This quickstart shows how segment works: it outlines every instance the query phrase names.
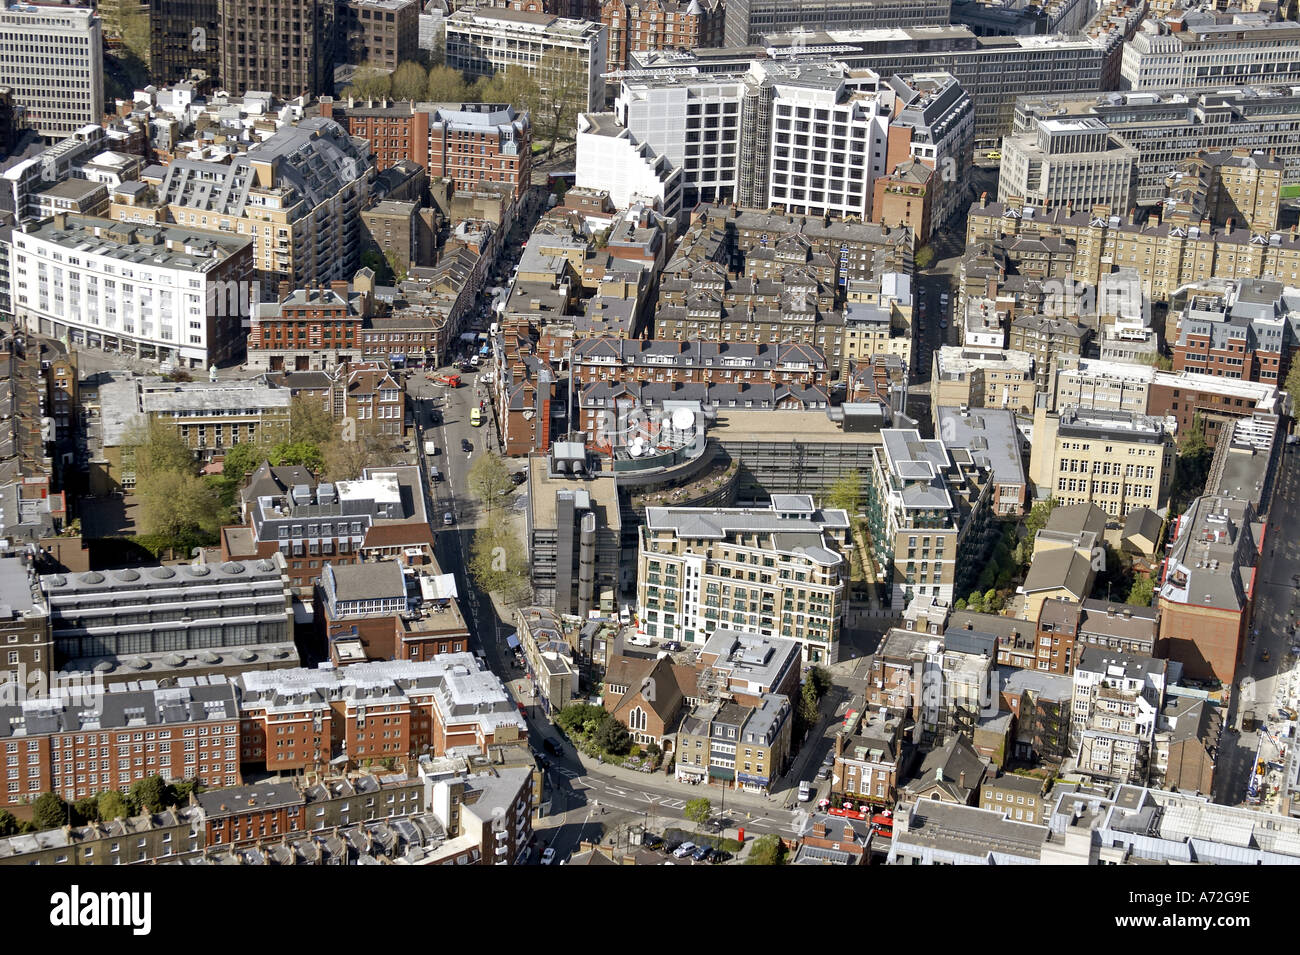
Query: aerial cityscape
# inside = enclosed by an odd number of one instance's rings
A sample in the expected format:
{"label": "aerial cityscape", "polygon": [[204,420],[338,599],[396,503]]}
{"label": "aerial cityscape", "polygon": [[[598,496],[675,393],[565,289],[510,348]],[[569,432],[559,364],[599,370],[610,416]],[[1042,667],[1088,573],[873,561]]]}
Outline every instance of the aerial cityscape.
{"label": "aerial cityscape", "polygon": [[[1300,433],[1300,23],[1292,0],[206,0],[0,0],[0,736],[0,866],[1300,865]],[[107,903],[66,880],[51,925],[107,925]],[[1156,913],[1170,884],[1153,878],[1129,902]]]}

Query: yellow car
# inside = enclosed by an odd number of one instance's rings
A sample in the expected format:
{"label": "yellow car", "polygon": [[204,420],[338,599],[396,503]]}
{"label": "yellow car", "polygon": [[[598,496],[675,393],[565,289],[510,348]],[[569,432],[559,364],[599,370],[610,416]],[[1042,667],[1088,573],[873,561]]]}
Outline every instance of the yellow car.
{"label": "yellow car", "polygon": [[986,159],[991,160],[1000,160],[1002,157],[1000,151],[990,151],[986,153]]}

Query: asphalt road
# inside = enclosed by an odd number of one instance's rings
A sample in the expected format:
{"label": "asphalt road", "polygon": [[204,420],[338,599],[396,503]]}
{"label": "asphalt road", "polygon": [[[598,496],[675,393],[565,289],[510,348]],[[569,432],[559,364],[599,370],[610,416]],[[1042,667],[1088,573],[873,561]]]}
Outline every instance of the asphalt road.
{"label": "asphalt road", "polygon": [[[1294,531],[1295,516],[1300,513],[1300,446],[1286,446],[1278,473],[1258,573],[1258,594],[1253,626],[1235,681],[1238,691],[1234,693],[1225,726],[1237,727],[1242,708],[1253,708],[1260,719],[1278,708],[1276,698],[1280,674],[1285,675],[1294,626],[1300,618],[1300,594],[1292,577],[1300,573],[1300,537]],[[1216,770],[1215,801],[1236,806],[1244,802],[1261,733],[1239,733],[1223,732]],[[1270,654],[1268,663],[1260,658],[1265,649]]]}

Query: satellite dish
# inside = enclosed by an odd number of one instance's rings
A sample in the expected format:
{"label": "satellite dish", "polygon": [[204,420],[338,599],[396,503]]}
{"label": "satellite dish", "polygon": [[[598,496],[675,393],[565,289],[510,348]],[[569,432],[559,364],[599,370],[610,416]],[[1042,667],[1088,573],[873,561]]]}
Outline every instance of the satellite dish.
{"label": "satellite dish", "polygon": [[695,415],[687,408],[681,407],[674,410],[672,417],[672,424],[674,428],[679,431],[685,431],[690,430],[694,427],[695,421]]}

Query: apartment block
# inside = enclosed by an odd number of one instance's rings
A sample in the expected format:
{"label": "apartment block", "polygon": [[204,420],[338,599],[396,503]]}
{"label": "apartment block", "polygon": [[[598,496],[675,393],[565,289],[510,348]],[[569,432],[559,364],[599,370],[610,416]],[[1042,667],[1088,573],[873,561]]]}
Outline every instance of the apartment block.
{"label": "apartment block", "polygon": [[1255,382],[1185,370],[1180,374],[1169,372],[1155,372],[1149,388],[1147,414],[1156,417],[1173,417],[1177,423],[1177,432],[1182,433],[1194,426],[1198,419],[1207,443],[1215,447],[1224,433],[1236,422],[1259,417],[1266,419],[1278,415],[1279,394],[1277,386],[1263,381]]}
{"label": "apartment block", "polygon": [[1075,367],[1057,368],[1052,407],[1074,406],[1083,409],[1143,414],[1147,412],[1150,391],[1156,372],[1154,366],[1137,365],[1124,362],[1080,358]]}
{"label": "apartment block", "polygon": [[640,533],[637,576],[639,619],[647,635],[704,644],[716,629],[733,629],[800,641],[808,662],[835,662],[846,603],[848,516],[841,510],[816,508],[809,495],[775,495],[769,509],[707,509],[648,507]]}
{"label": "apartment block", "polygon": [[714,631],[697,655],[699,668],[696,684],[701,696],[711,698],[720,696],[748,706],[760,706],[767,695],[774,694],[795,700],[799,689],[802,655],[800,644],[792,639],[763,636],[741,631],[721,629]]}
{"label": "apartment block", "polygon": [[361,357],[361,332],[373,307],[371,297],[366,291],[353,289],[347,281],[336,281],[325,287],[317,285],[291,291],[287,282],[281,285],[277,302],[253,303],[247,342],[247,368],[256,371],[328,371],[340,364],[356,360]]}
{"label": "apartment block", "polygon": [[14,230],[8,251],[15,321],[34,333],[57,338],[67,337],[73,344],[97,347],[195,369],[232,361],[242,353],[242,322],[256,259],[247,237],[216,235],[181,226],[148,227],[77,215],[58,215],[51,219]]}
{"label": "apartment block", "polygon": [[55,668],[54,651],[50,630],[49,607],[34,569],[17,557],[2,557],[0,561],[0,635],[5,643],[3,667],[0,671],[0,684],[15,683],[25,688],[31,685],[28,681],[38,675],[47,675]]}
{"label": "apartment block", "polygon": [[1288,289],[1281,282],[1259,279],[1207,284],[1188,290],[1185,307],[1177,313],[1177,341],[1172,344],[1174,372],[1191,372],[1276,385],[1285,381],[1292,355],[1300,344],[1296,327],[1300,320],[1300,290]]}
{"label": "apartment block", "polygon": [[942,440],[923,439],[917,430],[891,429],[881,431],[881,446],[874,448],[869,479],[865,481],[866,507],[874,560],[890,593],[890,607],[900,612],[917,596],[933,596],[951,606],[956,593],[969,593],[970,579],[984,557],[992,491],[989,472],[964,452],[950,450]]}
{"label": "apartment block", "polygon": [[597,112],[604,107],[608,41],[607,28],[601,23],[505,8],[480,7],[476,9],[459,9],[444,20],[446,39],[446,65],[472,76],[491,76],[512,66],[518,67],[535,77],[543,90],[547,89],[547,73],[553,63],[571,64],[580,71],[587,94],[579,108]]}
{"label": "apartment block", "polygon": [[1214,152],[1200,150],[1182,161],[1166,178],[1166,195],[1162,208],[1163,216],[1178,221],[1201,222],[1208,219],[1212,226],[1222,227],[1231,222],[1239,223],[1256,233],[1270,233],[1278,229],[1280,192],[1284,177],[1285,164],[1273,154],[1267,155],[1244,148]]}
{"label": "apartment block", "polygon": [[1071,734],[1076,748],[1075,762],[1078,772],[1096,779],[1127,783],[1144,780],[1151,761],[1158,714],[1163,705],[1167,686],[1167,661],[1127,655],[1119,651],[1108,651],[1083,649],[1075,667]]}
{"label": "apartment block", "polygon": [[1070,754],[1070,734],[1073,699],[1073,681],[1071,677],[1027,669],[999,668],[998,675],[1002,709],[1010,713],[1015,719],[1014,753],[1017,757],[1059,764]]}
{"label": "apartment block", "polygon": [[979,800],[980,807],[986,810],[1004,812],[1008,820],[1021,821],[1038,825],[1046,825],[1050,814],[1050,805],[1044,789],[1044,781],[1034,777],[1007,774],[990,780],[986,780],[981,788]]}
{"label": "apartment block", "polygon": [[1064,505],[1095,503],[1112,517],[1126,517],[1133,508],[1144,507],[1159,511],[1165,507],[1173,478],[1175,441],[1162,419],[1122,412],[1090,411],[1067,407],[1053,414],[1040,409],[1035,415],[1035,438],[1032,447],[1030,473],[1037,487],[1046,488]]}
{"label": "apartment block", "polygon": [[360,213],[368,198],[373,172],[365,141],[349,135],[332,120],[313,116],[293,126],[285,126],[247,151],[226,162],[179,159],[169,165],[157,192],[171,220],[182,226],[252,238],[253,266],[259,281],[270,289],[287,280],[293,288],[351,278],[359,264]]}
{"label": "apartment block", "polygon": [[1118,266],[1132,269],[1142,295],[1151,300],[1168,299],[1184,286],[1213,279],[1246,279],[1267,276],[1287,284],[1300,283],[1300,240],[1292,233],[1256,233],[1234,221],[1232,229],[1216,229],[1206,221],[1153,220],[1137,221],[1136,215],[1122,216],[1102,205],[1088,211],[1059,206],[1047,211],[1011,200],[1006,203],[989,203],[983,198],[971,207],[967,228],[967,243],[1000,236],[1030,234],[1040,239],[1048,235],[1072,243],[1076,251],[1073,274],[1075,282],[1096,286]]}
{"label": "apartment block", "polygon": [[248,766],[284,774],[316,770],[327,765],[359,765],[366,760],[391,759],[405,762],[424,754],[439,756],[460,748],[483,753],[492,742],[527,737],[527,728],[513,700],[495,675],[478,669],[476,657],[467,652],[441,655],[429,661],[369,662],[336,669],[299,669],[241,674],[237,682],[240,696],[240,758]]}
{"label": "apartment block", "polygon": [[104,113],[102,36],[101,19],[90,7],[26,4],[7,0],[0,12],[0,84],[10,89],[14,105],[23,108],[24,123],[50,142],[72,134],[88,123],[98,124]]}
{"label": "apartment block", "polygon": [[145,379],[138,382],[140,411],[147,418],[173,425],[180,438],[194,453],[198,460],[207,463],[240,443],[256,443],[288,434],[291,401],[285,391],[254,381],[198,382],[171,384],[158,379]]}
{"label": "apartment block", "polygon": [[988,469],[993,487],[990,504],[997,517],[1017,517],[1026,513],[1029,506],[1029,491],[1023,439],[1016,425],[1015,413],[1009,410],[940,406],[932,410],[938,434],[950,450],[960,449],[967,452],[976,465]]}
{"label": "apartment block", "polygon": [[627,69],[630,64],[630,52],[637,51],[672,49],[690,49],[722,46],[725,6],[720,0],[696,0],[692,2],[673,0],[604,0],[600,4],[600,19],[608,33],[607,73]]}
{"label": "apartment block", "polygon": [[683,169],[675,167],[650,143],[640,141],[610,113],[580,113],[577,126],[575,184],[577,188],[598,188],[608,191],[610,201],[618,208],[624,208],[640,201],[649,201],[666,216],[681,218]]}
{"label": "apartment block", "polygon": [[239,753],[239,704],[235,686],[228,684],[157,689],[110,690],[101,696],[67,692],[49,699],[29,700],[0,707],[0,733],[9,777],[5,802],[11,806],[30,802],[43,792],[54,792],[71,801],[115,789],[128,789],[135,781],[158,774],[168,779],[195,779],[212,788],[242,783]]}
{"label": "apartment block", "polygon": [[493,186],[506,185],[516,200],[531,187],[532,128],[528,112],[519,113],[509,104],[466,104],[457,110],[438,108],[428,116],[429,140],[427,168],[430,179],[447,178],[458,192],[470,192]]}
{"label": "apartment block", "polygon": [[1058,369],[1069,367],[1080,358],[1091,337],[1091,330],[1068,319],[1038,314],[1027,313],[1017,315],[1010,324],[1008,341],[1010,350],[1028,354],[1034,359],[1036,388],[1040,392],[1048,392]]}
{"label": "apartment block", "polygon": [[221,533],[222,559],[235,560],[269,557],[278,552],[284,556],[295,593],[309,597],[324,565],[393,557],[412,567],[432,563],[434,542],[431,522],[425,508],[424,479],[418,466],[399,466],[391,468],[366,469],[357,480],[294,485],[286,488],[272,480],[259,486],[259,494],[249,506],[247,524],[224,527]]}
{"label": "apartment block", "polygon": [[857,802],[864,802],[893,809],[898,800],[900,776],[911,748],[904,740],[903,721],[896,713],[868,711],[863,704],[851,709],[844,727],[835,737],[831,794]]}

